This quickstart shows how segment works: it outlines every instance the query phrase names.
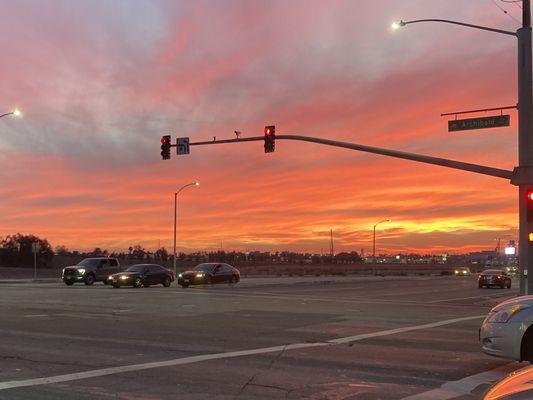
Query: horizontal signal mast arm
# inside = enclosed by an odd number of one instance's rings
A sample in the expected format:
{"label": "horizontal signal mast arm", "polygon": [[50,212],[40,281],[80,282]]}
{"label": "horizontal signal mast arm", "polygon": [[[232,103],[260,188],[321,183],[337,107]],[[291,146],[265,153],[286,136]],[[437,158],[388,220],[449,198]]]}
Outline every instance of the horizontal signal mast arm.
{"label": "horizontal signal mast arm", "polygon": [[[325,139],[298,135],[276,135],[275,140],[295,140],[321,144],[329,146],[345,148],[353,150],[377,154],[419,162],[472,172],[511,180],[513,176],[513,171],[458,161],[435,157],[375,147]],[[253,137],[234,139],[230,139],[190,143],[190,146],[199,145],[206,145],[258,141],[264,141],[264,136]]]}

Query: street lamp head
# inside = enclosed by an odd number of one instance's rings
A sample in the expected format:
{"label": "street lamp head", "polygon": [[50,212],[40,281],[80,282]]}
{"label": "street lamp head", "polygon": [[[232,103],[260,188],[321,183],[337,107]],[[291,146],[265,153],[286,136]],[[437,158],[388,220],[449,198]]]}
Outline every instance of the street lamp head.
{"label": "street lamp head", "polygon": [[18,109],[16,109],[13,111],[13,115],[17,117],[21,117],[22,116],[22,112]]}
{"label": "street lamp head", "polygon": [[405,26],[407,24],[404,21],[400,20],[401,21],[396,21],[391,24],[391,28],[394,30],[396,30],[400,28],[401,27]]}

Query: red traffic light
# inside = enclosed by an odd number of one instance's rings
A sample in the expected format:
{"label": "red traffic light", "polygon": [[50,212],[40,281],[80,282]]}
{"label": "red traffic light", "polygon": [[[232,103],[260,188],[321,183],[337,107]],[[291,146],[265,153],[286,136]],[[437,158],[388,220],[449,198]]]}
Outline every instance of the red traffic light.
{"label": "red traffic light", "polygon": [[170,135],[166,135],[161,137],[161,156],[163,160],[165,160],[170,159],[171,137]]}
{"label": "red traffic light", "polygon": [[275,126],[271,125],[273,126],[265,126],[264,129],[265,138],[264,145],[264,149],[265,153],[274,152],[275,148]]}

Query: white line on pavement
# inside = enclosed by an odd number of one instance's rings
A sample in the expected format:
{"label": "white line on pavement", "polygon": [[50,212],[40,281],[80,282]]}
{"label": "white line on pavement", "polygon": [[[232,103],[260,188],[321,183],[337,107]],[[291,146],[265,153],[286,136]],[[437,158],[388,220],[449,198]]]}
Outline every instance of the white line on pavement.
{"label": "white line on pavement", "polygon": [[278,352],[296,349],[328,346],[363,340],[369,338],[396,334],[410,331],[428,329],[436,327],[443,326],[465,321],[483,318],[484,315],[466,317],[444,320],[432,323],[415,326],[411,326],[400,328],[334,339],[325,342],[305,343],[300,343],[263,348],[201,355],[155,362],[112,367],[81,372],[69,374],[24,380],[0,382],[0,390],[20,387],[24,387],[57,383],[97,377],[142,370],[164,367],[196,363],[211,360],[232,358],[245,356]]}
{"label": "white line on pavement", "polygon": [[29,318],[42,317],[46,317],[49,315],[47,314],[35,314],[31,315],[25,315],[22,317]]}
{"label": "white line on pavement", "polygon": [[517,293],[515,292],[506,292],[504,293],[499,293],[491,295],[488,294],[484,295],[473,296],[465,297],[454,298],[444,299],[429,301],[428,303],[432,304],[437,303],[452,301],[460,300],[464,300],[481,298],[485,298],[490,300],[494,300],[498,297],[506,297],[504,296],[513,297],[517,295]]}
{"label": "white line on pavement", "polygon": [[492,370],[483,372],[455,381],[446,382],[439,388],[403,398],[402,400],[446,400],[469,394],[478,386],[484,384],[491,384],[501,379],[511,372],[515,370],[520,366],[516,361],[499,367]]}

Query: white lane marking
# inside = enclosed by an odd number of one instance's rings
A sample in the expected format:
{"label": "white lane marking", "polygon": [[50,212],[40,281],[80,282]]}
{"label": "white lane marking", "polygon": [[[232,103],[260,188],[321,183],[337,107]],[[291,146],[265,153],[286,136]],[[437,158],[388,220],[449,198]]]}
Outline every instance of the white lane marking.
{"label": "white lane marking", "polygon": [[24,380],[0,382],[0,390],[20,387],[24,387],[49,384],[104,376],[128,372],[164,367],[196,363],[211,360],[232,358],[245,356],[278,352],[296,349],[335,345],[362,340],[369,338],[396,334],[416,330],[430,329],[430,328],[452,324],[459,322],[483,318],[484,316],[473,316],[440,321],[432,323],[415,326],[406,327],[334,339],[325,342],[301,343],[246,350],[201,355],[156,362],[119,366],[93,370],[69,374]]}
{"label": "white lane marking", "polygon": [[27,318],[44,317],[48,317],[48,314],[34,314],[32,315],[24,315],[23,317]]}
{"label": "white lane marking", "polygon": [[400,400],[446,400],[455,398],[464,395],[469,395],[477,386],[484,384],[491,384],[501,379],[511,372],[520,367],[519,363],[514,362],[499,367],[492,370],[483,372],[455,381],[446,382],[439,388],[403,398]]}
{"label": "white lane marking", "polygon": [[417,330],[429,329],[442,326],[465,321],[476,319],[480,319],[485,317],[485,315],[480,315],[478,316],[474,316],[458,318],[440,321],[432,323],[422,325],[399,328],[365,334],[361,334],[352,336],[329,340],[328,343],[339,344],[347,343],[375,337],[390,335],[412,331]]}
{"label": "white lane marking", "polygon": [[461,300],[475,299],[480,298],[493,299],[497,297],[503,297],[505,296],[514,297],[518,294],[515,292],[507,292],[503,293],[500,293],[491,295],[487,294],[488,295],[483,295],[464,297],[453,298],[437,300],[429,301],[428,303],[432,304],[436,303],[452,301]]}
{"label": "white lane marking", "polygon": [[285,294],[286,293],[279,294],[272,292],[260,292],[246,293],[214,292],[206,292],[192,291],[184,292],[178,291],[173,294],[178,294],[204,296],[219,296],[268,299],[277,300],[301,300],[305,299],[309,301],[336,303],[363,304],[382,304],[405,305],[418,305],[427,307],[446,308],[462,308],[466,307],[479,308],[482,306],[470,304],[465,305],[461,304],[430,304],[426,301],[393,300],[372,298],[372,299],[358,297],[346,298],[336,298],[314,297]]}

